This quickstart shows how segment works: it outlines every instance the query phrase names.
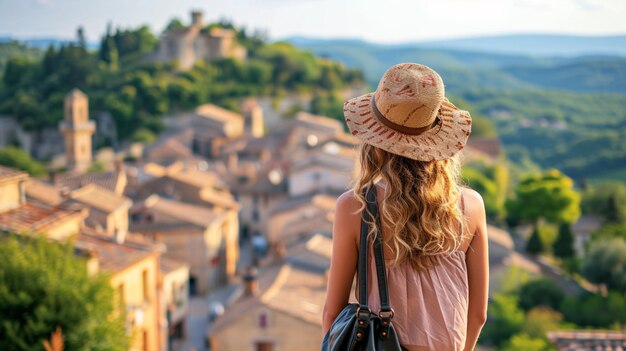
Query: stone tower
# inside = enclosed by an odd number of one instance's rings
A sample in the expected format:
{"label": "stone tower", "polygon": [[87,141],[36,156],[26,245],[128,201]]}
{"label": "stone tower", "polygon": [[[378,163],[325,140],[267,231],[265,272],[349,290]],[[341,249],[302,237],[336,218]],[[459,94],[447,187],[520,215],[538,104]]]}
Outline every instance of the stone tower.
{"label": "stone tower", "polygon": [[195,26],[202,27],[204,22],[203,16],[203,12],[201,11],[192,11],[191,14],[192,22],[192,26]]}
{"label": "stone tower", "polygon": [[249,99],[244,101],[242,111],[243,109],[245,130],[248,134],[258,138],[264,136],[264,124],[263,111],[261,107],[254,99]]}
{"label": "stone tower", "polygon": [[83,171],[87,169],[91,163],[92,159],[92,136],[95,131],[95,123],[88,118],[88,97],[78,89],[73,89],[66,97],[64,101],[64,120],[60,124],[60,130],[64,136],[64,140],[66,163],[68,169]]}

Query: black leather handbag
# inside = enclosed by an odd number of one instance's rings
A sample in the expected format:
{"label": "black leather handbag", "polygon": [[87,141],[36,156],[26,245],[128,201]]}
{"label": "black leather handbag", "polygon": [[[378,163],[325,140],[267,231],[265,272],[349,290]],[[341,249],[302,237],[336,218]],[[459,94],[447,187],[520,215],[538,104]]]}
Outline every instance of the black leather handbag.
{"label": "black leather handbag", "polygon": [[[376,199],[376,189],[373,184],[364,189],[368,211],[362,211],[358,265],[359,303],[348,304],[339,314],[325,336],[322,345],[321,351],[349,351],[358,350],[377,351],[381,350],[390,351],[402,350],[392,323],[394,312],[390,306],[381,234],[381,228]],[[368,268],[368,238],[369,226],[367,222],[371,220],[370,213],[374,216],[377,224],[377,232],[373,241],[373,245],[381,309],[376,313],[372,312],[368,306]]]}

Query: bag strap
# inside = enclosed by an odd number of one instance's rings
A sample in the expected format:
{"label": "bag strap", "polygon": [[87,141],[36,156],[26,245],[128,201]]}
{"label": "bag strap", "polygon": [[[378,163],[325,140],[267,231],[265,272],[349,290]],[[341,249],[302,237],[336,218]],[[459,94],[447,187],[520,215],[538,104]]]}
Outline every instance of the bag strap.
{"label": "bag strap", "polygon": [[381,221],[378,209],[376,185],[372,185],[367,194],[367,205],[368,211],[367,215],[370,220],[372,215],[376,222],[377,231],[373,241],[373,245],[379,293],[380,301],[380,310],[378,313],[382,323],[380,331],[380,335],[383,339],[389,336],[389,326],[394,313],[390,305],[387,280],[386,270],[384,258],[384,252],[382,242],[382,230]]}
{"label": "bag strap", "polygon": [[[366,331],[369,325],[371,311],[368,305],[368,236],[369,226],[364,217],[367,211],[363,211],[361,218],[360,238],[359,247],[358,265],[357,270],[358,274],[359,304],[356,315],[357,319],[357,323],[355,336],[357,340],[362,340],[366,334]],[[363,192],[364,197],[367,197],[367,187]]]}

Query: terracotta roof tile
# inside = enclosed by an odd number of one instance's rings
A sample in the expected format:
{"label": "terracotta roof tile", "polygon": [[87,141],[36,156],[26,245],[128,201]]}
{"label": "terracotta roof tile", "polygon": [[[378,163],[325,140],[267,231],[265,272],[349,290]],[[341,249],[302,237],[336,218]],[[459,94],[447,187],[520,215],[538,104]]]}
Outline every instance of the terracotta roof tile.
{"label": "terracotta roof tile", "polygon": [[234,112],[212,104],[205,104],[196,108],[195,113],[198,116],[202,117],[221,123],[225,123],[233,121],[243,121],[243,116]]}
{"label": "terracotta roof tile", "polygon": [[15,169],[7,167],[1,166],[0,167],[0,183],[19,180],[28,178],[28,174],[25,172]]}
{"label": "terracotta roof tile", "polygon": [[29,178],[26,183],[25,188],[25,192],[27,197],[38,201],[51,206],[57,206],[66,200],[62,197],[59,189],[48,183],[31,178]]}
{"label": "terracotta roof tile", "polygon": [[548,339],[556,346],[559,351],[607,351],[626,350],[626,331],[592,330],[565,330],[561,331],[556,331],[548,332]]}
{"label": "terracotta roof tile", "polygon": [[79,249],[95,253],[99,261],[100,268],[105,271],[114,273],[129,267],[151,255],[157,254],[157,252],[153,247],[128,241],[121,243],[117,243],[114,238],[101,234],[90,228],[83,228],[77,237],[75,243],[75,247]]}
{"label": "terracotta roof tile", "polygon": [[2,213],[0,213],[0,230],[20,232],[40,232],[72,216],[84,216],[87,214],[78,209],[72,209],[60,206],[51,206],[28,201],[19,207]]}
{"label": "terracotta roof tile", "polygon": [[85,205],[102,211],[108,213],[110,213],[123,206],[129,207],[132,205],[132,201],[128,198],[124,196],[118,195],[115,193],[106,189],[102,188],[95,184],[90,184],[74,191],[70,195],[71,199]]}
{"label": "terracotta roof tile", "polygon": [[171,272],[183,267],[188,267],[186,263],[168,258],[162,257],[160,259],[160,268],[162,272],[167,273]]}
{"label": "terracotta roof tile", "polygon": [[[168,217],[177,219],[184,222],[202,227],[207,227],[214,223],[214,221],[222,217],[224,215],[205,207],[189,204],[173,200],[163,198],[157,195],[152,195],[138,205],[152,210]],[[154,224],[158,226],[158,223]]]}
{"label": "terracotta roof tile", "polygon": [[121,172],[114,170],[113,171],[109,171],[97,173],[75,174],[65,174],[57,176],[54,182],[56,186],[65,187],[70,191],[74,190],[93,183],[101,187],[114,192],[117,190]]}

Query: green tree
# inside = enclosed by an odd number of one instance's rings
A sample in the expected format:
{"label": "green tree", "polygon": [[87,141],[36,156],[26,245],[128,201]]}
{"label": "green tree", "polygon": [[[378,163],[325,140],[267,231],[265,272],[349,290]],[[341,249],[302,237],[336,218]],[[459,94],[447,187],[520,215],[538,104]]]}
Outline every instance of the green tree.
{"label": "green tree", "polygon": [[563,318],[561,313],[550,308],[542,306],[538,306],[528,311],[526,316],[526,320],[522,328],[522,331],[532,337],[539,338],[546,338],[547,332],[554,330],[558,330],[560,328],[560,324]]}
{"label": "green tree", "polygon": [[603,285],[609,289],[617,291],[622,293],[626,292],[626,241],[621,238],[604,238],[591,243],[582,264],[581,271],[584,277],[593,283]]}
{"label": "green tree", "polygon": [[525,318],[524,312],[518,306],[518,302],[517,297],[513,295],[495,294],[488,308],[488,320],[483,330],[483,337],[498,346],[503,344],[513,335],[521,331]]}
{"label": "green tree", "polygon": [[20,148],[12,146],[9,146],[4,148],[0,148],[0,165],[1,165],[18,169],[28,172],[31,176],[39,177],[47,175],[47,172],[44,165],[32,159],[29,154]]}
{"label": "green tree", "polygon": [[543,218],[552,223],[572,223],[576,221],[580,215],[580,196],[573,188],[574,183],[570,178],[564,175],[556,169],[552,169],[543,173],[526,177],[518,185],[515,191],[516,198],[507,203],[507,208],[509,213],[515,213],[520,219],[530,221],[537,228],[539,220]]}
{"label": "green tree", "polygon": [[468,186],[480,193],[484,200],[486,211],[488,215],[491,219],[498,218],[503,214],[503,207],[499,200],[501,190],[493,179],[489,177],[492,167],[480,164],[470,164],[463,167],[462,176],[467,181]]}
{"label": "green tree", "polygon": [[512,336],[510,340],[501,348],[498,350],[507,351],[545,351],[550,350],[549,344],[545,340],[540,338],[532,337],[525,333],[520,333]]}
{"label": "green tree", "polygon": [[482,117],[475,117],[472,121],[472,137],[477,137],[477,136],[489,138],[493,138],[497,137],[496,129],[493,123],[488,118]]}
{"label": "green tree", "polygon": [[544,249],[543,243],[539,234],[540,228],[536,226],[533,230],[531,235],[526,244],[526,248],[525,249],[528,253],[536,255],[541,253],[545,250]]}
{"label": "green tree", "polygon": [[570,258],[575,256],[574,245],[574,238],[570,223],[561,223],[559,226],[559,231],[557,239],[553,245],[553,252],[555,256],[565,259],[566,258]]}
{"label": "green tree", "polygon": [[114,308],[114,292],[105,276],[101,275],[89,276],[85,261],[75,258],[73,245],[50,242],[45,238],[19,237],[12,235],[2,235],[0,241],[0,350],[38,350],[42,348],[42,344],[59,325],[63,331],[64,342],[66,350],[128,350],[130,338],[126,335],[123,317],[115,317]]}
{"label": "green tree", "polygon": [[581,205],[583,213],[600,216],[609,222],[626,222],[626,186],[624,183],[615,181],[604,181],[596,185],[589,185],[583,194]]}
{"label": "green tree", "polygon": [[524,311],[528,311],[533,308],[539,306],[544,306],[552,308],[554,310],[558,310],[561,302],[564,297],[564,292],[558,285],[551,280],[546,278],[537,278],[539,279],[534,279],[528,282],[521,287],[519,293],[519,305]]}
{"label": "green tree", "polygon": [[603,238],[621,238],[626,241],[626,223],[607,223],[597,230],[592,233],[590,242],[594,242]]}
{"label": "green tree", "polygon": [[599,294],[584,293],[578,296],[569,296],[564,299],[560,309],[567,321],[586,327],[609,328],[616,324],[626,325],[626,300],[621,292],[610,291],[605,298]]}

